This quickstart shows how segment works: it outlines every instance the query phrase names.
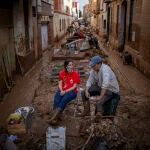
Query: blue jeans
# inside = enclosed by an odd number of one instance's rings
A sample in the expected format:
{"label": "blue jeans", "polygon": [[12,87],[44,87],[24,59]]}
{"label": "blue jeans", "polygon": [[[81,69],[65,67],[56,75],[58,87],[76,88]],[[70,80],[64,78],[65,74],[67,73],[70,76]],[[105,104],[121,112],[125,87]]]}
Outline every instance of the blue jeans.
{"label": "blue jeans", "polygon": [[63,112],[66,107],[67,104],[71,101],[77,97],[77,93],[73,92],[75,91],[70,91],[66,93],[62,96],[60,95],[60,91],[58,90],[55,95],[54,99],[53,110],[58,109],[62,110],[60,111]]}

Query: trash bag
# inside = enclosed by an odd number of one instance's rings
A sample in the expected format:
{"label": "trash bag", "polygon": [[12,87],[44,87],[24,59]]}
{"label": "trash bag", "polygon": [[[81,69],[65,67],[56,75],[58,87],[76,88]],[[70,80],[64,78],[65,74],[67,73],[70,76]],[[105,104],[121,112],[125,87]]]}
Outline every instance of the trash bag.
{"label": "trash bag", "polygon": [[132,55],[127,51],[125,51],[123,55],[123,64],[128,65],[132,64]]}
{"label": "trash bag", "polygon": [[13,141],[11,141],[7,135],[8,134],[1,134],[0,137],[0,149],[3,150],[17,150],[17,146],[15,145]]}
{"label": "trash bag", "polygon": [[103,138],[98,138],[98,136],[93,142],[93,149],[96,150],[109,150],[108,144],[106,143],[107,142],[102,139]]}

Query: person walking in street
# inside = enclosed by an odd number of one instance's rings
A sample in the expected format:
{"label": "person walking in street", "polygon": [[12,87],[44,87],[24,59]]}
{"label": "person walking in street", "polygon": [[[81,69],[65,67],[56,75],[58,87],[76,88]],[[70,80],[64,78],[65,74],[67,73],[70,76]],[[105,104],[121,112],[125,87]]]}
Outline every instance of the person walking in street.
{"label": "person walking in street", "polygon": [[[104,104],[110,100],[111,100],[117,95],[119,95],[119,85],[115,75],[111,68],[107,65],[103,63],[101,57],[99,56],[95,56],[93,57],[92,57],[90,62],[89,65],[92,69],[90,72],[90,74],[88,80],[87,79],[85,90],[81,92],[82,99],[84,107],[84,110],[80,116],[89,116],[90,114],[90,102],[94,103],[95,105],[95,109],[97,114],[102,115],[104,110],[103,108]],[[92,96],[94,96],[94,98],[90,100],[91,95]]]}
{"label": "person walking in street", "polygon": [[64,63],[64,70],[60,71],[59,75],[58,88],[58,89],[54,97],[53,112],[53,113],[50,119],[49,123],[53,125],[57,124],[59,115],[61,113],[64,111],[68,103],[77,97],[77,85],[80,84],[80,77],[77,71],[75,70],[74,69],[72,60],[66,60]]}

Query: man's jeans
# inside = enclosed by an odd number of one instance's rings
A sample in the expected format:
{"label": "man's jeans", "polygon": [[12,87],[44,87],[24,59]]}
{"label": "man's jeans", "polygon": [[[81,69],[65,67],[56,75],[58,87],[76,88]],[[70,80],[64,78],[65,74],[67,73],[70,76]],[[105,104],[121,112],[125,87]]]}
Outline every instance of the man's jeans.
{"label": "man's jeans", "polygon": [[60,93],[60,91],[58,90],[55,95],[54,99],[53,110],[57,109],[61,109],[61,112],[63,112],[66,107],[67,104],[71,101],[77,97],[77,95],[74,91],[70,91],[66,93],[64,94],[66,95],[61,96]]}
{"label": "man's jeans", "polygon": [[[115,93],[114,93],[110,91],[108,89],[102,99],[98,102],[97,103],[95,106],[96,106],[96,112],[103,112],[103,107],[104,103],[112,99],[113,98],[114,98]],[[96,85],[94,85],[90,87],[89,90],[90,96],[96,96],[100,95],[101,89],[101,88]],[[82,91],[81,94],[83,102],[84,101],[89,100],[85,95],[85,91]]]}

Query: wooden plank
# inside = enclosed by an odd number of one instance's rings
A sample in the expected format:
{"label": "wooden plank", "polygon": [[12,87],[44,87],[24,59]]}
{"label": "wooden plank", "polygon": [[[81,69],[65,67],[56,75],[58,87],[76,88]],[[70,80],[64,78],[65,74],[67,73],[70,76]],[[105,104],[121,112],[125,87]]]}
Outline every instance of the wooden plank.
{"label": "wooden plank", "polygon": [[15,124],[9,125],[8,123],[7,128],[8,132],[12,134],[25,134],[26,133],[26,129],[25,124],[21,123],[19,124]]}

